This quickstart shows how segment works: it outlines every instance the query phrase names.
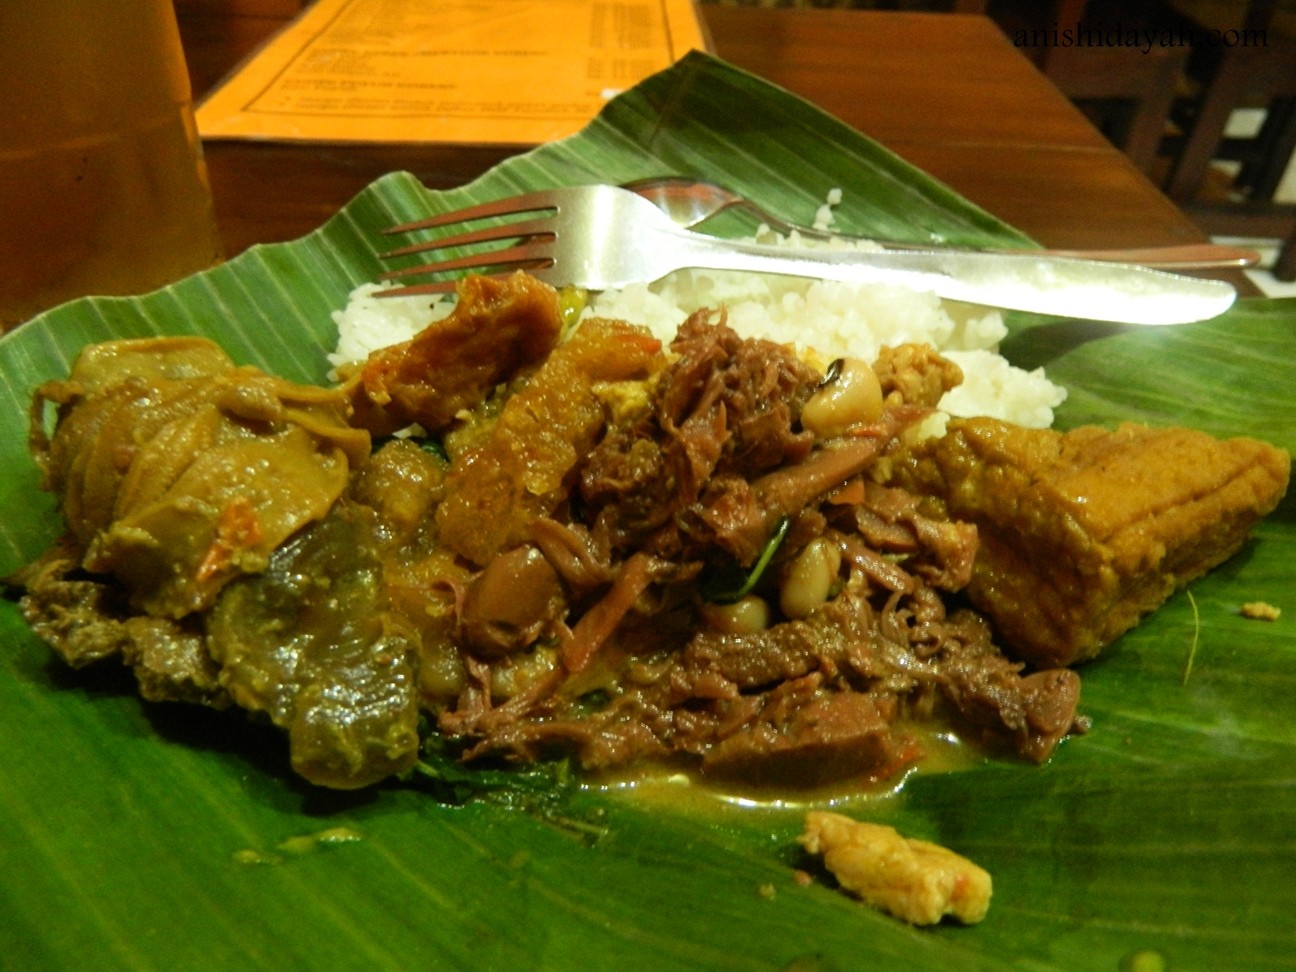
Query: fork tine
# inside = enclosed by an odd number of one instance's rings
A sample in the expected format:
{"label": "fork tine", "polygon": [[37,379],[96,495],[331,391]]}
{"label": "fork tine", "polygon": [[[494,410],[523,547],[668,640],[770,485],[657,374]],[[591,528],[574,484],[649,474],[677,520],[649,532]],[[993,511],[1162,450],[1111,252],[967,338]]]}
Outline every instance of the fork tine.
{"label": "fork tine", "polygon": [[381,260],[472,244],[514,240],[514,245],[392,270],[382,274],[379,279],[391,281],[413,276],[461,272],[449,279],[385,289],[376,293],[383,297],[455,292],[463,271],[498,278],[518,270],[526,270],[543,280],[553,275],[557,260],[556,252],[564,199],[578,191],[561,189],[530,193],[468,207],[391,227],[384,231],[388,235],[445,227],[493,217],[525,216],[544,210],[553,211],[530,219],[505,220],[493,225],[409,244],[379,255]]}
{"label": "fork tine", "polygon": [[[413,296],[429,294],[443,294],[456,292],[458,285],[465,279],[465,275],[458,275],[448,279],[418,284],[407,284],[399,287],[377,290],[374,295],[380,298]],[[474,275],[503,280],[518,269],[525,269],[540,279],[544,279],[546,264],[541,261],[532,266],[522,264],[499,269],[492,272],[481,272]],[[383,275],[380,279],[393,279],[399,276],[399,271]],[[436,272],[435,268],[431,271],[420,267],[421,272]]]}
{"label": "fork tine", "polygon": [[551,218],[543,218],[538,220],[521,221],[433,239],[400,247],[380,254],[380,259],[386,259],[433,250],[474,243],[539,236],[554,237]]}
{"label": "fork tine", "polygon": [[414,276],[461,270],[469,270],[486,267],[513,267],[525,265],[546,266],[553,264],[551,252],[547,245],[525,244],[500,250],[495,250],[437,262],[420,264],[384,272],[380,279],[389,280]]}
{"label": "fork tine", "polygon": [[[452,278],[420,284],[406,284],[399,287],[381,289],[375,292],[375,296],[382,298],[454,293],[466,275],[457,275]],[[474,271],[472,275],[501,280],[520,269],[524,269],[539,279],[543,280],[547,279],[548,268],[552,261],[538,260],[531,264],[523,263],[500,268],[490,272],[482,272]],[[379,279],[392,279],[406,275],[396,271],[384,275]],[[445,267],[428,269],[424,267],[410,272],[437,272]]]}
{"label": "fork tine", "polygon": [[496,216],[523,213],[556,208],[557,204],[550,192],[540,191],[485,203],[390,227],[383,232],[390,235],[421,229],[431,228]]}
{"label": "fork tine", "polygon": [[[463,278],[457,277],[453,279],[421,284],[407,285],[396,288],[377,290],[374,295],[380,298],[403,297],[436,294],[454,293]],[[499,273],[482,275],[498,279],[507,275]]]}

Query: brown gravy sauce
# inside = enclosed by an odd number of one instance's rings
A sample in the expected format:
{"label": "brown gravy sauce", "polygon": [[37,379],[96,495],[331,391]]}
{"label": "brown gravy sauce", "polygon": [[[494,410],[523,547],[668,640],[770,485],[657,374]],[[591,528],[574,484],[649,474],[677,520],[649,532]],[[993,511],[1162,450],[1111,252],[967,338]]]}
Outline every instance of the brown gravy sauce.
{"label": "brown gravy sauce", "polygon": [[984,763],[988,757],[984,748],[964,740],[946,728],[909,722],[904,727],[922,746],[923,756],[914,764],[885,779],[849,778],[828,785],[812,787],[778,786],[743,786],[734,782],[709,779],[700,774],[672,767],[634,767],[621,772],[611,772],[588,779],[585,786],[613,796],[623,797],[652,808],[692,816],[724,817],[736,813],[764,812],[773,815],[799,815],[812,808],[865,809],[900,798],[906,784],[917,775],[929,775],[959,771]]}

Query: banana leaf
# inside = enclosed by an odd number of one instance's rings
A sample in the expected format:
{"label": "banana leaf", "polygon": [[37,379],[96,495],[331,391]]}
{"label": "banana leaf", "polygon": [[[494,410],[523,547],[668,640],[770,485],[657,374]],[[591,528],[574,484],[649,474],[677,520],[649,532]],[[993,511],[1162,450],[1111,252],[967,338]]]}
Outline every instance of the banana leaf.
{"label": "banana leaf", "polygon": [[[861,906],[820,881],[797,882],[799,807],[724,804],[668,789],[662,793],[593,789],[562,778],[496,786],[444,776],[349,793],[317,791],[292,776],[281,734],[232,714],[140,701],[121,668],[67,670],[30,634],[11,599],[0,602],[0,967],[18,969],[327,969],[331,972],[423,969],[954,970],[1291,969],[1296,898],[1296,522],[1288,499],[1235,559],[1180,594],[1082,673],[1091,733],[1068,741],[1046,766],[990,757],[954,770],[918,772],[891,794],[859,799],[847,811],[953,847],[991,871],[997,890],[985,922],[914,929]],[[142,298],[88,299],[58,308],[0,340],[0,576],[38,555],[60,530],[25,448],[31,388],[64,373],[83,344],[112,337],[191,333],[216,337],[234,357],[298,380],[323,381],[334,330],[330,317],[352,288],[378,274],[377,231],[395,220],[525,188],[676,173],[713,176],[791,217],[811,213],[833,186],[846,191],[837,216],[844,229],[959,243],[1030,242],[874,143],[788,94],[707,56],[694,55],[618,98],[581,134],[512,159],[465,188],[433,195],[404,173],[378,180],[319,231],[292,243],[256,248],[229,263]],[[1071,391],[1058,425],[1126,419],[1195,425],[1220,435],[1251,434],[1296,449],[1296,303],[1256,299],[1204,324],[1139,330],[1019,317],[1004,349],[1019,364],[1044,366]],[[1274,623],[1243,619],[1239,605],[1263,599],[1285,609]]]}

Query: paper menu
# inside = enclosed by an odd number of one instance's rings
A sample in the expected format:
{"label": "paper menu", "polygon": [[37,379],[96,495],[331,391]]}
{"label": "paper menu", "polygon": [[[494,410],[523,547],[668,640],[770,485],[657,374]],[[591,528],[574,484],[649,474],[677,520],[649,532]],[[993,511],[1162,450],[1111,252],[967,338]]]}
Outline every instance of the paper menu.
{"label": "paper menu", "polygon": [[692,0],[318,0],[198,105],[197,124],[203,138],[534,145],[572,134],[585,125],[612,95],[671,65],[692,48],[706,49],[705,34]]}

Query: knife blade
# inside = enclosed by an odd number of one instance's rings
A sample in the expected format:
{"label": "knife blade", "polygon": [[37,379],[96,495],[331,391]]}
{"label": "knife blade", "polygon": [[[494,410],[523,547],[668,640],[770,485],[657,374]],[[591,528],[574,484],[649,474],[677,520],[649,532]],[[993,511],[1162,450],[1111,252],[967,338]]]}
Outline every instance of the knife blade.
{"label": "knife blade", "polygon": [[701,268],[743,270],[854,282],[891,284],[934,293],[943,298],[994,307],[1072,318],[1140,325],[1173,325],[1210,319],[1226,311],[1236,300],[1237,292],[1230,283],[1144,267],[1077,258],[1037,256],[1028,252],[1010,254],[957,250],[920,249],[836,250],[816,247],[799,250],[706,237],[706,245],[678,257]]}

